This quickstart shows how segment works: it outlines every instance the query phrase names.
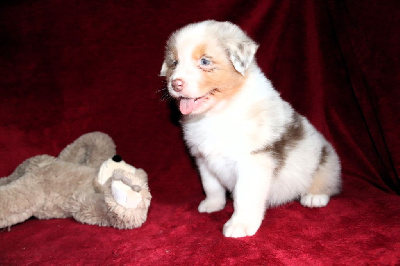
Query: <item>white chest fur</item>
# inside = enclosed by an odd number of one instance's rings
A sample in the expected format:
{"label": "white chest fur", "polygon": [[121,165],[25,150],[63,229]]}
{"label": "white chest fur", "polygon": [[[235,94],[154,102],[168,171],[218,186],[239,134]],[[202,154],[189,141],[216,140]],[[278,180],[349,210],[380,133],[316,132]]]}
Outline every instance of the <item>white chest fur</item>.
{"label": "white chest fur", "polygon": [[[237,163],[245,161],[248,156],[254,151],[262,147],[272,140],[277,138],[281,130],[276,130],[276,126],[285,122],[280,115],[285,109],[279,96],[272,88],[267,80],[263,76],[255,75],[255,77],[247,79],[247,88],[241,92],[228,102],[223,102],[205,115],[189,117],[184,118],[182,124],[184,132],[184,137],[191,153],[196,159],[198,164],[205,164],[209,171],[218,178],[221,184],[226,188],[231,191],[233,190],[237,180]],[[278,111],[278,115],[274,115]]]}
{"label": "white chest fur", "polygon": [[228,190],[232,191],[235,183],[236,183],[236,163],[239,159],[241,153],[243,153],[246,148],[246,142],[245,133],[237,125],[233,119],[229,119],[226,117],[215,116],[211,117],[205,117],[200,120],[195,120],[189,121],[183,125],[184,131],[184,136],[191,153],[196,159],[198,164],[204,164],[219,180]]}

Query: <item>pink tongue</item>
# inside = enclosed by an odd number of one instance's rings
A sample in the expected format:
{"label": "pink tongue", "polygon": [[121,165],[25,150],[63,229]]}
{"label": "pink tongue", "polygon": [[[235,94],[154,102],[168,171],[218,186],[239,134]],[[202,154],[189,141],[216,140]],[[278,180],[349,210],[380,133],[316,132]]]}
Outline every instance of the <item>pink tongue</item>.
{"label": "pink tongue", "polygon": [[179,108],[182,114],[186,115],[191,113],[192,112],[194,108],[195,101],[192,97],[192,99],[184,98],[182,98],[180,99]]}

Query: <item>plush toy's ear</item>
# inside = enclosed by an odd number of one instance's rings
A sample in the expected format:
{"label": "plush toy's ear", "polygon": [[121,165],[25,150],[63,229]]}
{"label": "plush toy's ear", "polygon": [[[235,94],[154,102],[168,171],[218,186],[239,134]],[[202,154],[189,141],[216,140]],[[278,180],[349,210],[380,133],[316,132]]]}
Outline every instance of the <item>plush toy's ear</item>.
{"label": "plush toy's ear", "polygon": [[254,58],[256,52],[258,48],[258,44],[251,40],[252,39],[246,38],[248,39],[243,39],[228,41],[226,44],[228,52],[229,57],[235,69],[244,76],[245,72],[250,65]]}

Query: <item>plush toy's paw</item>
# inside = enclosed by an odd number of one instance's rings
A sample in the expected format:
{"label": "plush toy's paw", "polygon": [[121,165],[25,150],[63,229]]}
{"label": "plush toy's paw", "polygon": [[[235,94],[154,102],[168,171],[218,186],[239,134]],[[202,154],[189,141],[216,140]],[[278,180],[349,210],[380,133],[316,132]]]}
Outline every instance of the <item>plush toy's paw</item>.
{"label": "plush toy's paw", "polygon": [[116,155],[111,158],[105,161],[101,166],[98,175],[98,182],[102,185],[104,185],[111,177],[115,169],[122,169],[130,173],[135,174],[136,168],[126,163],[122,160],[121,156],[117,155]]}
{"label": "plush toy's paw", "polygon": [[133,181],[127,175],[125,171],[116,170],[112,176],[111,187],[111,191],[114,198],[117,203],[122,206],[126,208],[136,208],[142,200],[142,196],[140,192],[141,192],[142,188],[139,184],[133,184]]}

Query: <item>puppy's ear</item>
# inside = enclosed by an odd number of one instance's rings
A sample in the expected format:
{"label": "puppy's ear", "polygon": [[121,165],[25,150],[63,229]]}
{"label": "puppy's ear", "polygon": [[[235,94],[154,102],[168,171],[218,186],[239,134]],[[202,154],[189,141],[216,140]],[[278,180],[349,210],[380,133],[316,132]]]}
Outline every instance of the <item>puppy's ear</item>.
{"label": "puppy's ear", "polygon": [[226,43],[228,50],[229,59],[230,59],[235,69],[244,76],[245,72],[250,65],[254,58],[256,52],[258,48],[258,44],[246,37],[246,39],[242,40],[229,41]]}
{"label": "puppy's ear", "polygon": [[160,70],[160,75],[161,77],[165,77],[166,75],[166,74],[168,67],[166,63],[166,61],[164,61],[162,65],[161,72]]}

